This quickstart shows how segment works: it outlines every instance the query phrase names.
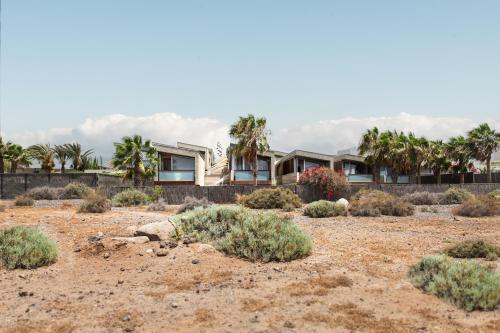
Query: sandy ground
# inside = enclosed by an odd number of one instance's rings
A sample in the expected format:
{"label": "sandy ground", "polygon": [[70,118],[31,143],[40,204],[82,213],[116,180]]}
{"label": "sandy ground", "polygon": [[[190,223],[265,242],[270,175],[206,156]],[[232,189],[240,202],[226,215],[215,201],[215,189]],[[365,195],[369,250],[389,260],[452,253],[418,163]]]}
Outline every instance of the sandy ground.
{"label": "sandy ground", "polygon": [[[299,210],[294,214],[296,223],[314,239],[314,251],[309,257],[289,263],[254,263],[222,255],[198,244],[180,245],[161,258],[157,256],[150,249],[159,249],[159,242],[140,244],[118,244],[109,240],[112,236],[129,234],[127,227],[166,219],[169,214],[123,209],[99,215],[77,213],[73,203],[67,202],[59,206],[38,204],[36,208],[10,208],[0,214],[0,228],[15,225],[33,226],[41,229],[58,242],[60,253],[58,263],[34,270],[8,270],[0,267],[0,332],[496,332],[500,332],[500,311],[467,313],[413,287],[406,277],[410,265],[416,263],[422,256],[435,253],[455,242],[467,239],[481,238],[498,244],[500,237],[500,218],[460,218],[456,220],[448,213],[449,207],[438,213],[418,213],[412,218],[359,218],[347,217],[312,219],[301,216]],[[103,247],[87,239],[100,232],[104,234]],[[500,266],[499,259],[493,265]]]}

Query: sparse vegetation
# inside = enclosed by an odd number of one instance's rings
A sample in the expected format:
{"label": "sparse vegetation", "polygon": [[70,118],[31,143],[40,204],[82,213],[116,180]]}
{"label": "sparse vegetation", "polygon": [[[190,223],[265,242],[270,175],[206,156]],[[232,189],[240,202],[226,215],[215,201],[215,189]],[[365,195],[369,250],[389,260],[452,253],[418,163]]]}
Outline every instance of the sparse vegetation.
{"label": "sparse vegetation", "polygon": [[496,260],[500,254],[500,247],[494,245],[486,242],[482,240],[469,240],[457,244],[453,246],[446,249],[445,252],[446,255],[456,258],[485,258],[488,260]]}
{"label": "sparse vegetation", "polygon": [[162,197],[164,191],[162,186],[154,186],[152,189],[150,196],[149,194],[149,199],[151,202],[155,202],[160,200]]}
{"label": "sparse vegetation", "polygon": [[341,204],[337,204],[337,203],[325,200],[321,200],[310,203],[304,209],[304,215],[314,218],[330,217],[332,216],[347,215],[347,210],[345,206]]}
{"label": "sparse vegetation", "polygon": [[34,200],[30,197],[26,195],[20,195],[16,197],[14,202],[15,206],[33,206],[34,204]]}
{"label": "sparse vegetation", "polygon": [[378,216],[382,215],[399,216],[406,216],[414,214],[414,206],[410,203],[402,199],[392,195],[391,194],[376,190],[372,190],[362,189],[351,198],[350,212],[354,216]]}
{"label": "sparse vegetation", "polygon": [[457,261],[453,260],[448,257],[442,255],[425,257],[421,262],[411,268],[409,273],[409,277],[413,285],[448,302],[468,311],[479,310],[493,310],[497,308],[500,303],[500,275],[497,273],[482,266],[478,263],[474,261]]}
{"label": "sparse vegetation", "polygon": [[490,196],[496,200],[496,201],[500,201],[500,190],[495,190],[487,194]]}
{"label": "sparse vegetation", "polygon": [[179,208],[177,212],[177,214],[179,214],[187,211],[192,210],[198,207],[206,208],[212,205],[212,203],[205,197],[199,199],[194,197],[188,196],[184,198],[184,202],[183,203]]}
{"label": "sparse vegetation", "polygon": [[466,200],[473,197],[474,195],[468,191],[464,189],[457,187],[452,187],[445,191],[444,194],[440,197],[439,202],[441,204],[460,204],[464,202]]}
{"label": "sparse vegetation", "polygon": [[434,193],[432,193],[424,191],[425,192],[417,192],[405,194],[402,198],[402,199],[407,201],[415,205],[434,205],[439,204],[442,194]]}
{"label": "sparse vegetation", "polygon": [[456,215],[469,217],[473,217],[494,216],[498,213],[498,206],[496,200],[490,196],[486,195],[475,197],[471,197],[464,201],[460,206],[455,208],[452,212]]}
{"label": "sparse vegetation", "polygon": [[94,190],[85,184],[81,183],[73,182],[74,183],[70,183],[64,187],[64,190],[61,196],[62,199],[82,199],[89,195]]}
{"label": "sparse vegetation", "polygon": [[163,198],[161,198],[158,200],[153,202],[148,206],[147,210],[150,211],[165,211],[167,208],[166,204]]}
{"label": "sparse vegetation", "polygon": [[288,261],[303,257],[310,253],[312,246],[310,238],[305,234],[287,217],[280,217],[270,212],[254,212],[241,207],[231,207],[213,206],[208,208],[189,211],[175,218],[177,233],[189,236],[201,241],[213,242],[216,248],[229,255],[234,255],[251,260],[257,260],[265,262],[274,261]]}
{"label": "sparse vegetation", "polygon": [[84,201],[79,208],[79,212],[84,213],[103,213],[111,209],[110,201],[105,197],[92,191],[86,196]]}
{"label": "sparse vegetation", "polygon": [[57,260],[57,246],[55,242],[51,240],[45,235],[39,231],[34,229],[16,226],[0,231],[0,258],[3,263],[8,269],[23,268],[29,269],[51,264]]}
{"label": "sparse vegetation", "polygon": [[123,191],[117,194],[113,197],[111,202],[113,206],[120,207],[126,207],[143,205],[148,203],[148,196],[144,193],[138,190],[133,188],[128,189]]}
{"label": "sparse vegetation", "polygon": [[333,200],[335,195],[340,196],[344,196],[350,192],[350,185],[345,176],[340,174],[334,170],[326,167],[317,167],[315,168],[309,168],[304,171],[301,175],[299,180],[299,184],[308,184],[317,186],[321,189],[324,194],[326,199]]}
{"label": "sparse vegetation", "polygon": [[258,189],[248,195],[244,195],[237,198],[237,202],[249,208],[258,209],[281,209],[285,208],[290,209],[286,206],[292,206],[296,208],[301,207],[302,203],[300,198],[294,193],[290,189],[279,187],[275,188]]}
{"label": "sparse vegetation", "polygon": [[35,200],[55,200],[60,199],[64,192],[64,188],[59,188],[53,187],[43,186],[41,187],[37,187],[32,189],[27,192],[27,196],[28,196]]}

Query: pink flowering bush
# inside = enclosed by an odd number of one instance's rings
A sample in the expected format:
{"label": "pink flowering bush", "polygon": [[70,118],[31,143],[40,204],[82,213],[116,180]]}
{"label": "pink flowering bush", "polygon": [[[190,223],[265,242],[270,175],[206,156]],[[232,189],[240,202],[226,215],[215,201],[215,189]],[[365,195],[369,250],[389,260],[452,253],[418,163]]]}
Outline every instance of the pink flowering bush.
{"label": "pink flowering bush", "polygon": [[300,176],[299,180],[299,184],[313,185],[318,186],[324,194],[327,200],[333,200],[335,195],[341,196],[345,196],[350,190],[350,186],[347,180],[344,176],[333,170],[329,168],[324,167],[307,168]]}

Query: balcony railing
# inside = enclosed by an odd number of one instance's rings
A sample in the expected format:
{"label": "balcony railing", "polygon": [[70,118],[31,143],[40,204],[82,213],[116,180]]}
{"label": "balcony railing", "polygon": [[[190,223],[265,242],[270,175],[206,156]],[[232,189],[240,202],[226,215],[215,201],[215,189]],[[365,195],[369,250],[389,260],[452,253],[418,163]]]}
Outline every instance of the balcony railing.
{"label": "balcony railing", "polygon": [[[234,173],[234,180],[237,181],[252,181],[254,180],[253,173],[252,171],[244,170],[235,170]],[[257,174],[257,180],[262,181],[267,181],[271,179],[270,176],[270,171],[258,171]]]}
{"label": "balcony railing", "polygon": [[191,170],[183,170],[181,171],[160,171],[159,174],[159,181],[191,181],[189,182],[195,181],[195,171]]}
{"label": "balcony railing", "polygon": [[349,174],[347,177],[349,182],[354,183],[361,182],[365,183],[369,182],[373,182],[373,175],[371,174]]}
{"label": "balcony railing", "polygon": [[[409,176],[404,176],[398,176],[397,183],[400,184],[408,184],[410,181]],[[392,183],[392,176],[386,176],[385,183]]]}

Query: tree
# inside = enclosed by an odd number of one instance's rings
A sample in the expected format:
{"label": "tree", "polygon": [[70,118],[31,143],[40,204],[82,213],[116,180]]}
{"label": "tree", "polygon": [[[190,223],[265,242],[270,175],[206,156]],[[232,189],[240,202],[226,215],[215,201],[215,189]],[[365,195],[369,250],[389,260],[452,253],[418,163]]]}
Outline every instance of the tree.
{"label": "tree", "polygon": [[427,147],[424,161],[423,165],[433,171],[433,173],[436,178],[437,184],[441,184],[441,173],[448,170],[450,168],[451,164],[450,160],[445,150],[446,146],[441,139],[434,141],[430,141],[429,146]]}
{"label": "tree", "polygon": [[49,144],[36,144],[38,145],[33,145],[28,148],[28,152],[29,156],[35,159],[40,163],[41,169],[49,173],[53,171],[55,165],[54,161],[55,157],[54,151]]}
{"label": "tree", "polygon": [[470,151],[467,146],[467,140],[462,136],[459,136],[450,138],[450,139],[446,145],[445,150],[447,154],[452,162],[452,170],[460,174],[460,182],[462,185],[465,181],[465,174],[467,171],[467,167],[469,163],[470,159]]}
{"label": "tree", "polygon": [[65,173],[65,168],[66,162],[69,157],[68,148],[64,145],[56,145],[53,150],[54,152],[55,160],[56,158],[59,162],[61,166],[61,173]]}
{"label": "tree", "polygon": [[358,146],[358,153],[363,156],[365,156],[366,163],[372,166],[373,178],[376,184],[380,184],[380,171],[381,163],[385,159],[380,157],[377,149],[380,145],[380,135],[379,131],[377,127],[373,127],[372,129],[369,129],[362,135],[361,140]]}
{"label": "tree", "polygon": [[16,144],[11,144],[8,148],[5,156],[10,162],[10,173],[16,173],[18,166],[29,166],[31,163],[30,159],[29,152],[20,145]]}
{"label": "tree", "polygon": [[244,157],[248,161],[251,166],[255,185],[257,185],[257,175],[258,171],[257,166],[257,153],[261,154],[268,150],[269,150],[268,137],[269,132],[266,128],[266,118],[256,118],[254,115],[250,114],[246,117],[240,117],[238,121],[231,126],[229,134],[231,138],[237,140],[237,142],[231,149],[232,153],[238,156]]}
{"label": "tree", "polygon": [[67,150],[67,155],[72,161],[72,168],[75,170],[81,170],[80,167],[82,163],[82,158],[86,158],[90,156],[93,152],[93,148],[86,151],[82,152],[82,149],[81,144],[77,143],[72,143],[70,144],[66,144],[64,145]]}
{"label": "tree", "polygon": [[387,131],[382,133],[381,138],[381,142],[386,158],[386,163],[391,167],[392,175],[391,174],[393,184],[397,184],[399,175],[409,173],[412,167],[411,159],[408,153],[410,143],[408,137],[402,132],[399,133],[395,131]]}
{"label": "tree", "polygon": [[152,145],[150,140],[143,141],[142,137],[137,134],[131,137],[127,136],[123,137],[121,143],[115,145],[115,152],[112,161],[113,168],[114,167],[125,171],[125,179],[133,179],[134,183],[134,186],[140,186],[143,179],[151,178],[154,177],[157,163],[157,151]]}
{"label": "tree", "polygon": [[487,123],[484,123],[468,132],[468,136],[466,140],[467,147],[470,153],[471,157],[481,162],[486,162],[486,171],[488,175],[488,183],[491,183],[491,157],[493,153],[497,151],[500,147],[500,132],[498,132],[494,129],[490,128]]}
{"label": "tree", "polygon": [[416,183],[421,184],[421,169],[423,165],[428,151],[429,145],[429,141],[424,137],[417,137],[414,133],[410,132],[407,137],[406,146],[406,155],[409,160],[410,166],[410,172],[413,179],[416,180]]}
{"label": "tree", "polygon": [[6,156],[8,152],[9,148],[12,144],[10,141],[4,142],[3,138],[0,135],[0,172],[2,175],[5,171],[5,164]]}

